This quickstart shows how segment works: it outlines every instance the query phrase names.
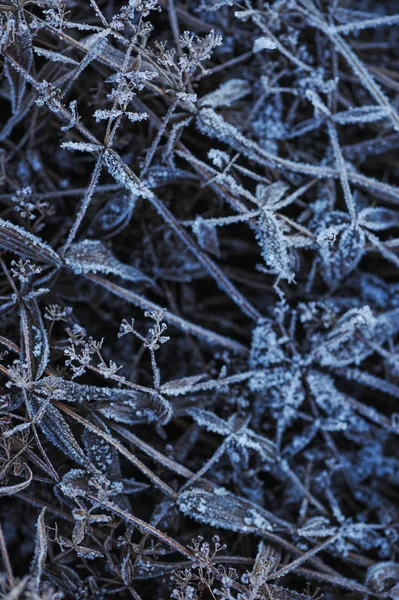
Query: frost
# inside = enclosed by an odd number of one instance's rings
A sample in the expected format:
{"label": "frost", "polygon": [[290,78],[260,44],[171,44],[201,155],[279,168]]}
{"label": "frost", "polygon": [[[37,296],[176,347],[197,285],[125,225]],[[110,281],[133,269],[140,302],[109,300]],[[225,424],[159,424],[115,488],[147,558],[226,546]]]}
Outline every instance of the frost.
{"label": "frost", "polygon": [[35,260],[59,266],[61,264],[61,260],[58,255],[49,245],[33,234],[27,231],[23,228],[8,221],[0,219],[0,247],[4,249],[15,253],[21,256]]}
{"label": "frost", "polygon": [[215,108],[223,106],[228,107],[242,98],[246,96],[251,92],[251,88],[246,80],[233,78],[224,83],[216,90],[207,94],[200,99],[199,104],[200,107],[210,107]]}
{"label": "frost", "polygon": [[256,39],[253,45],[253,53],[257,53],[263,50],[274,50],[277,48],[276,44],[271,38],[266,36],[262,36],[262,37]]}
{"label": "frost", "polygon": [[129,281],[145,281],[150,282],[150,279],[133,267],[122,263],[116,259],[108,249],[104,246],[102,242],[94,240],[86,240],[74,244],[73,243],[64,259],[66,265],[72,269],[75,274],[99,273],[112,274]]}
{"label": "frost", "polygon": [[35,46],[33,51],[40,56],[43,56],[48,59],[54,62],[59,62],[76,66],[78,63],[77,61],[65,55],[55,51],[49,50]]}
{"label": "frost", "polygon": [[84,142],[64,142],[61,144],[61,148],[70,150],[74,150],[84,152],[88,152],[92,153],[97,152],[102,148],[98,145]]}
{"label": "frost", "polygon": [[158,395],[150,395],[126,389],[91,386],[69,381],[60,381],[53,377],[45,377],[34,387],[38,392],[58,401],[75,403],[92,402],[96,405],[95,410],[107,418],[117,422],[129,424],[138,423],[148,423],[157,422],[165,424],[171,419],[172,410],[168,401]]}
{"label": "frost", "polygon": [[262,256],[271,272],[276,273],[281,279],[287,279],[290,283],[294,278],[294,274],[292,270],[293,262],[284,232],[284,225],[274,216],[272,212],[268,210],[264,210],[259,219],[259,229],[257,236],[260,245],[262,249]]}
{"label": "frost", "polygon": [[355,108],[343,111],[334,115],[334,121],[342,125],[353,123],[366,123],[379,121],[389,116],[389,111],[385,108],[381,108],[377,106],[365,106],[363,107]]}
{"label": "frost", "polygon": [[102,120],[115,120],[125,116],[131,122],[143,121],[149,118],[149,115],[146,113],[134,113],[127,111],[120,110],[116,109],[112,110],[104,109],[96,110],[93,116],[96,120],[98,122]]}
{"label": "frost", "polygon": [[263,531],[271,531],[273,527],[264,511],[253,506],[250,503],[240,499],[235,495],[223,490],[217,494],[207,490],[198,488],[193,488],[183,492],[179,495],[178,504],[180,510],[186,515],[198,521],[209,525],[213,527],[244,533],[255,533],[261,536]]}

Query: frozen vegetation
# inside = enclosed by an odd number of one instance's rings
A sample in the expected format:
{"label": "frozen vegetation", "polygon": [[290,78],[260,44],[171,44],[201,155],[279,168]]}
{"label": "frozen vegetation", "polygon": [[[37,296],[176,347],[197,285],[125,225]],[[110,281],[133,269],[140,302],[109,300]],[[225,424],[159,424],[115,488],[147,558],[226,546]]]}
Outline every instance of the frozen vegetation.
{"label": "frozen vegetation", "polygon": [[394,0],[2,0],[0,4],[0,429],[0,598],[7,600],[262,600],[399,600],[399,164],[399,6]]}

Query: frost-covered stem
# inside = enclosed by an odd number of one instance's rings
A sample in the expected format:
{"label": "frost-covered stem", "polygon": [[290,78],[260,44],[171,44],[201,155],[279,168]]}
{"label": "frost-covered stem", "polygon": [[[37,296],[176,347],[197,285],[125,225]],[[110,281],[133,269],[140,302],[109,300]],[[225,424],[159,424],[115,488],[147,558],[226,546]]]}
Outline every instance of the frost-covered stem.
{"label": "frost-covered stem", "polygon": [[[118,383],[121,387],[122,385],[139,392],[153,396],[154,396],[155,392],[154,388],[150,388],[128,381],[123,377],[116,374],[110,376],[107,378]],[[85,367],[100,376],[103,376],[101,370],[93,365],[89,364]],[[106,366],[106,364],[101,357],[102,365]]]}
{"label": "frost-covered stem", "polygon": [[21,361],[24,361],[27,367],[30,381],[34,380],[33,379],[33,369],[32,358],[30,350],[30,329],[26,310],[25,306],[21,302],[20,307],[20,318],[21,340]]}
{"label": "frost-covered stem", "polygon": [[103,152],[101,152],[97,159],[94,169],[92,173],[91,180],[84,197],[82,200],[81,205],[73,225],[70,231],[66,241],[61,251],[61,256],[65,255],[72,244],[77,234],[79,228],[85,216],[88,209],[100,175],[102,168]]}
{"label": "frost-covered stem", "polygon": [[399,14],[395,14],[372,19],[367,19],[350,23],[347,23],[343,25],[339,25],[334,27],[334,33],[341,33],[346,34],[352,31],[356,31],[357,32],[362,29],[371,28],[382,26],[390,26],[395,25],[399,23]]}
{"label": "frost-covered stem", "polygon": [[390,395],[395,398],[399,399],[399,386],[396,385],[379,377],[355,368],[337,368],[333,370],[336,375],[343,377],[349,381],[355,381],[355,382]]}
{"label": "frost-covered stem", "polygon": [[182,492],[188,487],[186,486],[191,486],[194,482],[203,477],[203,475],[217,463],[226,450],[229,442],[234,436],[232,435],[225,439],[216,451],[212,456],[190,480],[180,488],[180,492]]}
{"label": "frost-covered stem", "polygon": [[161,383],[160,376],[160,371],[156,363],[155,352],[153,348],[149,347],[150,354],[151,360],[151,366],[153,374],[154,387],[157,392],[161,391],[160,390]]}
{"label": "frost-covered stem", "polygon": [[333,536],[324,542],[306,552],[301,556],[282,568],[266,577],[267,581],[281,577],[287,574],[295,568],[311,558],[328,546],[337,540],[341,536],[340,531]]}
{"label": "frost-covered stem", "polygon": [[223,71],[236,65],[247,60],[253,56],[253,51],[251,50],[237,57],[232,58],[226,61],[221,64],[206,70],[198,74],[194,79],[194,81],[200,80],[206,77],[208,77],[218,72]]}
{"label": "frost-covered stem", "polygon": [[153,157],[162,137],[164,134],[168,123],[178,103],[178,98],[171,104],[160,126],[152,144],[150,148],[147,152],[144,165],[142,170],[140,174],[140,179],[143,179],[152,161]]}
{"label": "frost-covered stem", "polygon": [[336,162],[337,169],[339,170],[341,184],[346,204],[353,223],[355,221],[356,215],[354,202],[349,185],[347,171],[340,146],[336,129],[331,119],[329,119],[327,124],[330,138]]}
{"label": "frost-covered stem", "polygon": [[94,0],[89,0],[91,5],[93,8],[96,14],[99,18],[106,29],[108,28],[108,23],[102,12],[98,6],[97,2]]}

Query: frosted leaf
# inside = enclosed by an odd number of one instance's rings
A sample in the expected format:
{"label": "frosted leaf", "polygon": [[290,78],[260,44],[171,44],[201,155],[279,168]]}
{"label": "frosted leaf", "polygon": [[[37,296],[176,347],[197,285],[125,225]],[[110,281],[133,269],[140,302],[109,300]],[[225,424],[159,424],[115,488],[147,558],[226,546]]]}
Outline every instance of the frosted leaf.
{"label": "frosted leaf", "polygon": [[199,375],[197,375],[170,381],[165,383],[161,386],[161,390],[162,394],[173,396],[177,396],[186,394],[192,390],[193,386],[206,377],[203,373]]}
{"label": "frosted leaf", "polygon": [[366,585],[374,592],[378,593],[387,592],[387,597],[396,600],[399,596],[399,587],[397,584],[399,580],[399,563],[391,562],[381,562],[374,565],[368,569],[366,580]]}
{"label": "frosted leaf", "polygon": [[374,317],[369,307],[365,306],[359,309],[352,309],[339,319],[335,326],[325,336],[319,335],[315,336],[313,342],[316,347],[316,357],[320,364],[324,366],[343,366],[354,362],[358,364],[364,359],[364,351],[367,351],[363,340],[358,341],[359,334],[362,338],[370,339],[374,339],[375,328],[378,322]]}
{"label": "frosted leaf", "polygon": [[362,228],[350,224],[348,214],[333,212],[328,215],[324,220],[324,224],[319,228],[317,239],[320,245],[319,252],[322,262],[321,274],[326,283],[333,286],[337,285],[340,281],[355,269],[359,263],[365,251],[365,234]]}
{"label": "frosted leaf", "polygon": [[259,435],[247,427],[247,420],[243,420],[236,415],[233,415],[226,421],[218,417],[211,412],[203,409],[192,408],[187,411],[195,420],[200,425],[210,431],[226,437],[230,436],[229,443],[234,443],[236,448],[244,449],[252,449],[262,456],[263,460],[273,461],[278,453],[275,444],[262,435]]}
{"label": "frosted leaf", "polygon": [[323,420],[322,427],[328,431],[344,431],[354,424],[354,418],[353,411],[346,401],[345,396],[337,390],[331,377],[315,371],[311,371],[306,378],[311,392],[318,407],[326,414],[327,418]]}
{"label": "frosted leaf", "polygon": [[65,474],[60,482],[59,486],[64,495],[69,498],[74,499],[86,496],[89,487],[88,485],[89,475],[86,470],[78,469],[72,469]]}
{"label": "frosted leaf", "polygon": [[[30,29],[22,16],[16,20],[11,19],[11,35],[9,35],[9,42],[7,46],[7,55],[25,71],[29,74],[31,72],[33,64],[32,39]],[[12,110],[14,115],[20,110],[26,87],[26,79],[24,73],[16,69],[11,62],[6,56],[4,62],[4,72],[10,86]],[[2,23],[3,28],[5,23]]]}
{"label": "frosted leaf", "polygon": [[48,401],[32,394],[29,400],[31,411],[33,417],[39,417],[38,426],[48,440],[72,460],[85,467],[91,468],[90,462],[77,442],[72,433],[67,423],[59,410]]}
{"label": "frosted leaf", "polygon": [[219,528],[244,533],[255,533],[261,536],[263,531],[271,531],[273,527],[268,518],[266,511],[246,501],[239,498],[222,487],[217,487],[210,491],[199,488],[193,488],[185,491],[180,494],[178,500],[178,506],[182,513],[195,520],[215,528]]}
{"label": "frosted leaf", "polygon": [[77,556],[88,560],[93,560],[97,558],[102,558],[104,555],[100,552],[96,550],[91,549],[84,546],[79,545],[74,547],[75,550],[77,554]]}
{"label": "frosted leaf", "polygon": [[329,520],[325,517],[314,517],[309,519],[302,527],[298,528],[297,533],[301,536],[312,538],[323,538],[333,536],[337,531],[336,527],[332,526]]}
{"label": "frosted leaf", "polygon": [[216,228],[214,225],[207,223],[201,216],[197,216],[192,227],[192,229],[196,236],[199,244],[203,249],[213,254],[218,257],[220,257],[220,248]]}
{"label": "frosted leaf", "polygon": [[258,322],[252,333],[252,340],[249,365],[252,369],[268,367],[271,365],[277,365],[285,359],[285,355],[283,347],[274,329],[271,321],[267,319],[261,319]]}
{"label": "frosted leaf", "polygon": [[81,469],[72,469],[64,475],[59,485],[62,492],[69,498],[74,499],[87,496],[88,493],[96,494],[100,499],[114,498],[124,492],[124,490],[122,482],[109,480],[106,476],[98,472],[92,473]]}
{"label": "frosted leaf", "polygon": [[137,269],[123,263],[116,259],[110,251],[104,246],[102,242],[95,240],[85,240],[74,244],[73,243],[64,259],[65,264],[76,274],[98,273],[111,274],[118,276],[129,281],[145,281],[150,282],[151,280]]}
{"label": "frosted leaf", "polygon": [[[119,455],[116,449],[111,445],[106,443],[104,439],[100,437],[94,432],[87,428],[85,428],[82,437],[82,441],[87,455],[95,466],[100,471],[110,479],[121,479],[121,474],[119,460]],[[107,434],[111,434],[109,429],[103,422],[102,428]],[[87,420],[92,423],[94,418],[90,415],[88,415]]]}
{"label": "frosted leaf", "polygon": [[81,384],[49,376],[41,380],[35,387],[37,392],[57,401],[77,403],[90,402],[96,402],[96,409],[105,417],[125,424],[159,422],[164,425],[171,418],[172,410],[169,402],[159,395],[151,395],[128,389],[100,387]]}
{"label": "frosted leaf", "polygon": [[116,181],[118,183],[131,192],[133,195],[145,197],[152,197],[153,193],[144,186],[137,177],[128,167],[119,156],[118,154],[111,149],[107,149],[104,153],[103,160],[110,174]]}
{"label": "frosted leaf", "polygon": [[23,228],[10,222],[0,218],[0,247],[4,249],[15,253],[21,256],[32,259],[39,262],[43,262],[58,266],[61,266],[61,260],[57,253],[50,246],[35,235],[27,231]]}
{"label": "frosted leaf", "polygon": [[228,107],[245,96],[252,92],[247,80],[233,78],[225,82],[217,89],[203,96],[198,103],[200,107],[208,106],[213,108],[222,107]]}
{"label": "frosted leaf", "polygon": [[294,277],[292,270],[292,259],[289,253],[287,242],[284,235],[283,226],[275,216],[268,210],[264,210],[259,219],[259,230],[257,233],[257,238],[261,248],[261,254],[267,265],[273,273],[277,274],[280,278],[292,281]]}
{"label": "frosted leaf", "polygon": [[286,193],[289,187],[286,183],[280,181],[274,183],[270,185],[259,184],[256,188],[256,198],[260,206],[268,207],[268,208],[272,209],[275,205],[279,203]]}
{"label": "frosted leaf", "polygon": [[382,231],[394,227],[399,227],[399,215],[397,211],[385,208],[366,208],[359,213],[358,220],[361,225],[373,231]]}
{"label": "frosted leaf", "polygon": [[275,50],[277,47],[276,43],[269,37],[267,36],[263,36],[256,39],[253,45],[253,53],[257,53],[263,50]]}
{"label": "frosted leaf", "polygon": [[131,425],[141,423],[151,423],[156,422],[165,425],[170,419],[172,415],[172,408],[169,402],[160,396],[153,396],[141,394],[137,396],[134,400],[131,399],[123,402],[119,401],[111,401],[105,405],[101,405],[98,410],[103,416],[114,421]]}
{"label": "frosted leaf", "polygon": [[[399,329],[399,315],[397,310],[390,311],[373,318],[368,307],[360,311],[355,310],[348,312],[348,321],[345,325],[345,317],[341,325],[348,327],[347,331],[334,336],[334,329],[331,335],[331,345],[329,348],[329,342],[320,335],[315,336],[312,341],[314,346],[316,359],[324,366],[329,366],[340,367],[352,364],[359,364],[375,351],[375,347],[384,343],[391,335],[395,335]],[[352,333],[357,335],[350,335],[350,327],[352,323],[353,331]],[[357,312],[359,319],[355,316]]]}
{"label": "frosted leaf", "polygon": [[369,106],[358,107],[337,113],[333,117],[334,121],[342,125],[360,123],[370,123],[378,121],[390,116],[389,109],[371,105]]}
{"label": "frosted leaf", "polygon": [[193,408],[187,411],[195,420],[200,426],[205,427],[209,431],[225,436],[232,434],[232,429],[229,423],[218,417],[211,412],[206,410]]}

